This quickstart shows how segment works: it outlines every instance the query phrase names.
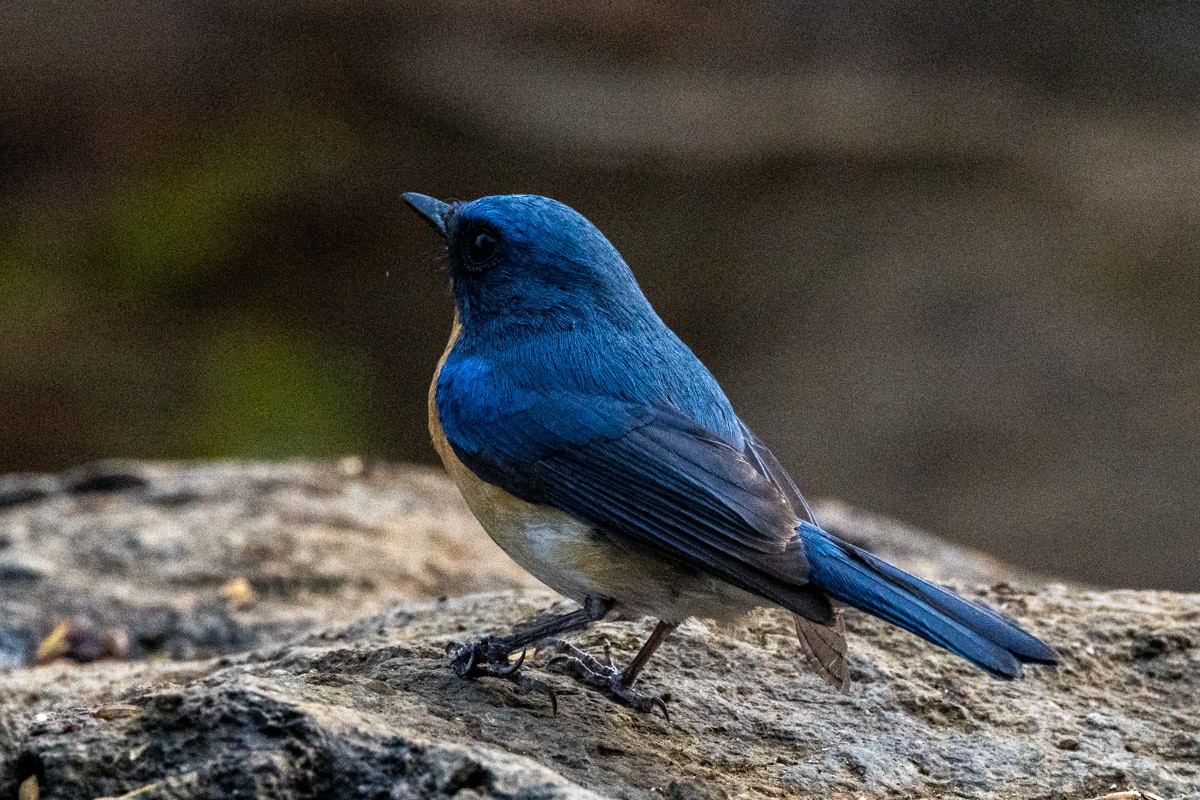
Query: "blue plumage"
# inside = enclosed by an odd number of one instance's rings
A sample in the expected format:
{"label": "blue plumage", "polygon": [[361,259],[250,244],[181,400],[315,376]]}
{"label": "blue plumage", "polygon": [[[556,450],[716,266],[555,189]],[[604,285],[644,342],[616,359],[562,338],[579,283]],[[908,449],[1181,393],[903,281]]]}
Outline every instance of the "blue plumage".
{"label": "blue plumage", "polygon": [[[927,639],[999,677],[1015,677],[1022,662],[1054,663],[1050,648],[998,614],[916,578],[834,537],[809,520],[803,499],[780,464],[739,419],[713,376],[654,312],[619,253],[589,221],[559,202],[517,194],[449,205],[410,194],[408,200],[441,233],[446,245],[459,325],[430,392],[435,438],[444,439],[443,455],[488,531],[539,577],[582,602],[593,596],[673,623],[689,613],[713,614],[720,603],[756,597],[785,607],[817,627],[836,624],[830,598],[866,611]],[[496,511],[497,496],[522,505]],[[629,565],[617,571],[604,561],[611,557]],[[644,586],[668,578],[661,592]]]}
{"label": "blue plumage", "polygon": [[830,534],[812,523],[801,522],[800,533],[812,563],[812,577],[832,598],[879,617],[950,651],[997,677],[1012,679],[1020,675],[1020,663],[1055,663],[1055,654],[1049,647],[999,614],[916,577]]}

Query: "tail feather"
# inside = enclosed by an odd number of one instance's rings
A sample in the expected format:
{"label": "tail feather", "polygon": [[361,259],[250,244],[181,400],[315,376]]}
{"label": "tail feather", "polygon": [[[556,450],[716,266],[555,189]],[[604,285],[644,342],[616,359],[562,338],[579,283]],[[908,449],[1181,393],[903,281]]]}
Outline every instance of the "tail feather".
{"label": "tail feather", "polygon": [[903,571],[807,522],[802,522],[799,531],[809,558],[811,577],[834,599],[876,616],[956,654],[997,677],[1014,678],[1019,676],[1021,663],[1056,664],[1056,656],[1051,648],[998,613]]}
{"label": "tail feather", "polygon": [[796,614],[792,615],[805,660],[810,670],[823,679],[826,683],[843,692],[848,691],[849,681],[848,665],[846,660],[847,646],[842,609],[835,609],[832,624],[819,624]]}

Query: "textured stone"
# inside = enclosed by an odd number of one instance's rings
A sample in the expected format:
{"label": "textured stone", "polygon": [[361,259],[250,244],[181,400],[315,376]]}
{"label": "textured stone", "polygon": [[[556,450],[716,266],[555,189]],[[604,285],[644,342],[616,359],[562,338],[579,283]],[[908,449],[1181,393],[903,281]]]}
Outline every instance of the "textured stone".
{"label": "textured stone", "polygon": [[[0,556],[25,571],[0,583],[0,643],[23,655],[61,622],[108,636],[122,656],[80,665],[68,655],[39,666],[0,671],[0,797],[10,797],[34,774],[43,798],[112,798],[154,784],[146,798],[669,797],[888,797],[1085,798],[1136,788],[1170,798],[1200,794],[1200,596],[1084,588],[1051,583],[844,506],[822,504],[817,513],[827,525],[907,567],[999,606],[1060,649],[1064,662],[1058,670],[1029,669],[1023,681],[1002,683],[896,629],[856,613],[849,614],[852,692],[842,696],[806,673],[787,617],[764,610],[725,630],[697,620],[681,626],[651,663],[644,681],[670,698],[671,722],[619,707],[531,657],[527,670],[559,691],[559,714],[552,715],[546,698],[497,681],[462,682],[446,669],[446,645],[503,627],[560,599],[523,576],[483,535],[446,482],[428,471],[345,462],[339,465],[126,464],[64,479],[22,479],[40,490],[0,512]],[[600,623],[576,641],[597,651],[609,640],[617,659],[629,659],[650,627],[646,623]],[[236,608],[220,591],[236,577],[248,580],[256,600]]]}

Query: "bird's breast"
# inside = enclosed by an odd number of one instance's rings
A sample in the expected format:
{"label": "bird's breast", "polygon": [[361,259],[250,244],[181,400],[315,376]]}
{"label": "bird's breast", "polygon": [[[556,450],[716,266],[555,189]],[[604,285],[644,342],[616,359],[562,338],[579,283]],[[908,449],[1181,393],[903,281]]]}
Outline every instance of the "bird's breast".
{"label": "bird's breast", "polygon": [[597,557],[586,524],[555,508],[529,503],[477,477],[455,454],[443,430],[438,413],[437,388],[440,374],[461,333],[461,323],[456,315],[448,344],[435,371],[429,393],[428,424],[434,447],[472,512],[492,539],[517,563],[547,585],[564,595],[580,601],[596,590],[588,576],[590,563]]}
{"label": "bird's breast", "polygon": [[436,370],[429,392],[429,428],[434,447],[475,517],[489,535],[516,563],[555,591],[582,604],[589,595],[616,599],[619,614],[647,615],[679,623],[691,615],[729,620],[760,604],[755,597],[713,578],[693,571],[633,543],[605,533],[559,509],[521,500],[503,489],[479,478],[457,457],[446,436],[438,412],[437,388],[440,375],[461,334],[461,324],[456,316],[449,341]]}

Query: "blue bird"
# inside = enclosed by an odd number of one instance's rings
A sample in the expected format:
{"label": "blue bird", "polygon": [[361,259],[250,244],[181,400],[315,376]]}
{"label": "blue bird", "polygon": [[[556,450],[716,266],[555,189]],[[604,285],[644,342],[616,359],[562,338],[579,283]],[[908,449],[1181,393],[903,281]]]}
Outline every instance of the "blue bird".
{"label": "blue bird", "polygon": [[[461,677],[496,676],[554,694],[520,672],[526,647],[549,641],[574,676],[643,712],[666,706],[633,686],[650,656],[676,626],[692,615],[726,622],[767,603],[792,611],[806,660],[825,681],[844,690],[848,682],[844,631],[835,602],[865,611],[940,646],[999,678],[1018,678],[1023,662],[1055,664],[1055,651],[1002,615],[901,570],[821,529],[781,463],[739,418],[712,374],[655,313],[620,254],[592,223],[565,204],[539,196],[510,194],[451,204],[410,192],[403,197],[442,237],[456,310],[450,341],[437,367],[429,395],[429,425],[436,450],[483,528],[525,570],[582,607],[574,612],[537,618],[502,636],[489,636],[458,648],[450,663]],[[620,670],[556,638],[606,617],[659,619],[649,639],[628,666]]]}

